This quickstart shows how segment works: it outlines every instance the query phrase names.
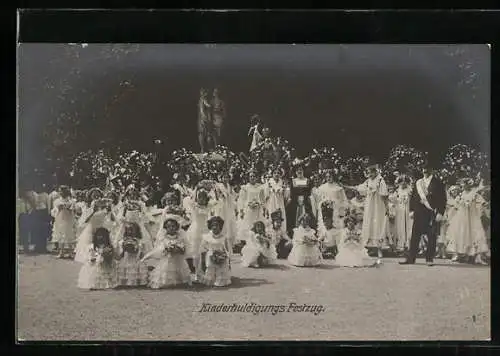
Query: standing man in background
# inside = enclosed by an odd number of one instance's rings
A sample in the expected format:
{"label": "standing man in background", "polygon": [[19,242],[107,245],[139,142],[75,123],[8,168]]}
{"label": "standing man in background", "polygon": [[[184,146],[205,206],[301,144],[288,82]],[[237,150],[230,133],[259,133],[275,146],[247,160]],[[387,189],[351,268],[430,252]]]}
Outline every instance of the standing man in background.
{"label": "standing man in background", "polygon": [[34,230],[33,217],[32,213],[34,209],[35,205],[34,192],[30,190],[26,189],[21,189],[19,198],[17,203],[18,223],[19,243],[23,246],[23,250],[24,254],[28,254],[31,250],[29,248],[34,239]]}
{"label": "standing man in background", "polygon": [[34,214],[33,218],[35,239],[34,237],[35,249],[33,252],[43,254],[47,253],[47,245],[50,234],[50,211],[48,210],[49,204],[49,196],[46,190],[45,184],[37,182],[35,192],[34,191],[35,208],[32,214]]}

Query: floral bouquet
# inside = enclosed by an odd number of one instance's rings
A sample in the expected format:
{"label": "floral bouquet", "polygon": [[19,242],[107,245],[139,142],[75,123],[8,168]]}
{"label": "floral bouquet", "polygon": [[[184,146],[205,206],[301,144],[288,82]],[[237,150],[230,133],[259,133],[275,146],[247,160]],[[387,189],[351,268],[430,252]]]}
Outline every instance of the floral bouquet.
{"label": "floral bouquet", "polygon": [[98,251],[92,250],[90,254],[90,258],[89,259],[92,264],[99,263],[102,261],[101,256],[96,252]]}
{"label": "floral bouquet", "polygon": [[167,240],[165,247],[165,252],[169,254],[181,254],[185,252],[185,246],[181,241],[175,240],[169,239],[171,240]]}
{"label": "floral bouquet", "polygon": [[225,263],[225,262],[228,258],[228,256],[226,252],[221,250],[215,250],[210,257],[212,263],[213,263],[217,265],[221,265]]}
{"label": "floral bouquet", "polygon": [[249,208],[253,210],[257,209],[261,206],[260,202],[256,201],[250,201],[248,204]]}
{"label": "floral bouquet", "polygon": [[141,206],[139,202],[137,201],[127,201],[125,205],[127,211],[139,211],[141,210]]}
{"label": "floral bouquet", "polygon": [[114,254],[113,252],[113,248],[111,247],[104,247],[101,254],[102,256],[102,263],[109,265],[112,262]]}
{"label": "floral bouquet", "polygon": [[128,253],[137,253],[139,249],[139,245],[136,239],[125,239],[123,243],[123,250]]}
{"label": "floral bouquet", "polygon": [[305,236],[304,237],[304,244],[308,246],[313,246],[317,245],[319,241],[318,240],[315,235],[307,235]]}
{"label": "floral bouquet", "polygon": [[271,238],[266,235],[257,235],[257,241],[258,241],[260,245],[265,246],[265,248],[269,248],[271,243]]}
{"label": "floral bouquet", "polygon": [[361,232],[359,231],[350,231],[346,239],[346,242],[356,243],[357,244],[361,242]]}
{"label": "floral bouquet", "polygon": [[72,207],[72,203],[68,202],[64,203],[62,203],[58,205],[59,209],[62,210],[70,210]]}

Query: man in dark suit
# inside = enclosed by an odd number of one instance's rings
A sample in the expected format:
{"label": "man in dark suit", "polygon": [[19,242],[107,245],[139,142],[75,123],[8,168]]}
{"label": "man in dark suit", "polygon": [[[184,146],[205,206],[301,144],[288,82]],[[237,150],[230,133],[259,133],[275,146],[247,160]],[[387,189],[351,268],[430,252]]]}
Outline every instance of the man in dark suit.
{"label": "man in dark suit", "polygon": [[423,177],[417,181],[414,187],[410,201],[410,214],[413,215],[413,228],[409,251],[406,261],[399,264],[414,264],[416,259],[417,252],[422,235],[427,235],[428,241],[426,251],[426,261],[428,266],[432,266],[434,257],[436,252],[436,243],[440,222],[442,221],[446,206],[446,190],[444,184],[435,175],[431,166],[428,164],[422,169]]}

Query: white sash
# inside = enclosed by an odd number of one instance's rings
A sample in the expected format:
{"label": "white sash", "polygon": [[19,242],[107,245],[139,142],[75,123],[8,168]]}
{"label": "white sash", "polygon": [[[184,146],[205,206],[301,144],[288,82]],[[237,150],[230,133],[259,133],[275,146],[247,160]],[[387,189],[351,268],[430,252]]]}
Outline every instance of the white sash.
{"label": "white sash", "polygon": [[422,204],[428,209],[432,211],[433,210],[430,205],[428,201],[425,192],[424,194],[424,189],[423,184],[425,183],[423,179],[421,180],[419,180],[416,185],[418,194],[419,194]]}

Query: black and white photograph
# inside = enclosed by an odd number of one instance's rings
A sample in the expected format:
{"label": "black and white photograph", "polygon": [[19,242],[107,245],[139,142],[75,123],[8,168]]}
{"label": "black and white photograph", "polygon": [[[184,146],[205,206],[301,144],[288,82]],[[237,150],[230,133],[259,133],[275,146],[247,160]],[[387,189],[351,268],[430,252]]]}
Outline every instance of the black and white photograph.
{"label": "black and white photograph", "polygon": [[486,44],[259,44],[19,43],[17,53],[17,153],[16,258],[17,274],[16,333],[18,341],[241,341],[249,340],[402,341],[490,340],[490,75],[491,47]]}

